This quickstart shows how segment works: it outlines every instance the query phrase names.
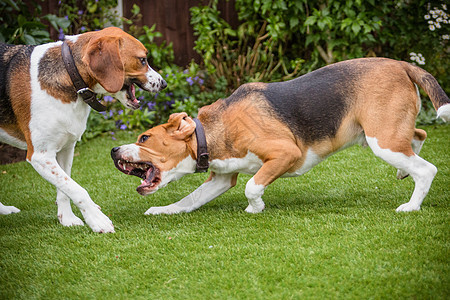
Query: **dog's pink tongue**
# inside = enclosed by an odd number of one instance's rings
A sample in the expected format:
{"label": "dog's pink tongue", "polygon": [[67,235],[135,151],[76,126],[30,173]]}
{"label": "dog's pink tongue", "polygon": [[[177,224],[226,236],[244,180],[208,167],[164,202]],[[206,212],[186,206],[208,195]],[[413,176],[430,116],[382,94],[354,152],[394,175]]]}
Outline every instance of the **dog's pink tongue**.
{"label": "dog's pink tongue", "polygon": [[145,179],[139,187],[144,187],[149,186],[153,183],[152,182],[154,175],[154,168],[150,167],[147,171],[146,173],[146,177]]}
{"label": "dog's pink tongue", "polygon": [[134,84],[131,84],[128,91],[129,99],[130,97],[129,102],[133,103],[132,104],[134,110],[135,109],[139,108],[140,105],[138,100],[136,98],[135,92],[135,88]]}
{"label": "dog's pink tongue", "polygon": [[130,89],[133,102],[137,101],[135,94],[135,89],[134,84],[131,84]]}

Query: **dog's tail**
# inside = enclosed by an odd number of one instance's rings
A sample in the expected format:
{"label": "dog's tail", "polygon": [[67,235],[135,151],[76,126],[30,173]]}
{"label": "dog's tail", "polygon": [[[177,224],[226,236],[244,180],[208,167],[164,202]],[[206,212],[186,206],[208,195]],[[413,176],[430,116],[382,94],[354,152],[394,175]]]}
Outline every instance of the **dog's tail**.
{"label": "dog's tail", "polygon": [[432,101],[433,105],[437,112],[437,116],[444,120],[446,122],[450,122],[450,100],[442,88],[437,81],[431,74],[424,70],[420,68],[409,63],[404,63],[405,68],[408,75],[414,83],[421,87],[428,95]]}

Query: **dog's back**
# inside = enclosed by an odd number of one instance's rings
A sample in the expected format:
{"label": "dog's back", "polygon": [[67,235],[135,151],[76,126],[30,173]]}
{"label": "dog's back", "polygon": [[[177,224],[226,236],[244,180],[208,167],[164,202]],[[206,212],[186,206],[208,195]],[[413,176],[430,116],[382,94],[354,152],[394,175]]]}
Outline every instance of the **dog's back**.
{"label": "dog's back", "polygon": [[12,108],[9,90],[10,78],[15,69],[25,64],[29,65],[29,58],[35,46],[25,45],[9,45],[0,43],[0,124],[12,124],[16,123],[16,118]]}
{"label": "dog's back", "polygon": [[[416,83],[428,93],[436,109],[450,102],[448,98],[433,76],[421,69],[408,63],[384,58],[361,58],[333,64],[286,82],[262,83],[249,83],[238,88],[229,98],[225,99],[226,105],[230,105],[246,99],[254,99],[249,95],[258,95],[257,99],[262,99],[269,104],[275,115],[306,143],[312,142],[335,137],[345,117],[351,114],[357,124],[363,124],[367,118],[366,113],[384,115],[387,109],[394,105],[400,106],[404,105],[409,106],[411,100],[414,107],[419,99],[416,95],[415,89],[412,83]],[[399,91],[407,90],[414,96],[401,99],[395,96]],[[414,115],[418,113],[418,107]]]}

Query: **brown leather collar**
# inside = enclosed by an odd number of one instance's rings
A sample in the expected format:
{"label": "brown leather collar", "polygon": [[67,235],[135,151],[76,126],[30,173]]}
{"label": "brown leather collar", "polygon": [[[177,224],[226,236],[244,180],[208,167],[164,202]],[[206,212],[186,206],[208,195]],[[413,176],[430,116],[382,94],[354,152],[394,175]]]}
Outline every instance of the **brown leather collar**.
{"label": "brown leather collar", "polygon": [[206,172],[208,170],[209,166],[209,154],[207,148],[206,136],[205,135],[204,129],[200,121],[196,118],[193,119],[194,123],[195,121],[196,127],[195,132],[197,140],[197,158],[196,173]]}
{"label": "brown leather collar", "polygon": [[68,73],[77,92],[87,104],[95,110],[100,112],[106,110],[106,107],[99,102],[98,102],[96,97],[96,93],[90,89],[84,81],[79,73],[74,61],[70,48],[65,39],[62,45],[61,52],[65,67]]}

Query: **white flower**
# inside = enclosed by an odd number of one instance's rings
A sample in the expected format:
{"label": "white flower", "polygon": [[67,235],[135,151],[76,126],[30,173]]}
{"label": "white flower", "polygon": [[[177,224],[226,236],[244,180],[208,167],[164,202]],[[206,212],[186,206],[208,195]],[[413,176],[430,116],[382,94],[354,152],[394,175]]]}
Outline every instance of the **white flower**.
{"label": "white flower", "polygon": [[430,19],[430,15],[426,14],[428,15],[426,15],[423,17],[427,20]]}
{"label": "white flower", "polygon": [[435,26],[434,25],[430,25],[429,28],[432,32],[433,31],[435,30]]}
{"label": "white flower", "polygon": [[447,33],[447,35],[443,35],[442,38],[442,39],[447,40],[449,40],[450,38],[450,37]]}
{"label": "white flower", "polygon": [[425,65],[425,59],[421,53],[417,53],[417,55],[415,52],[411,52],[410,55],[410,60],[414,62],[416,62],[420,65]]}

